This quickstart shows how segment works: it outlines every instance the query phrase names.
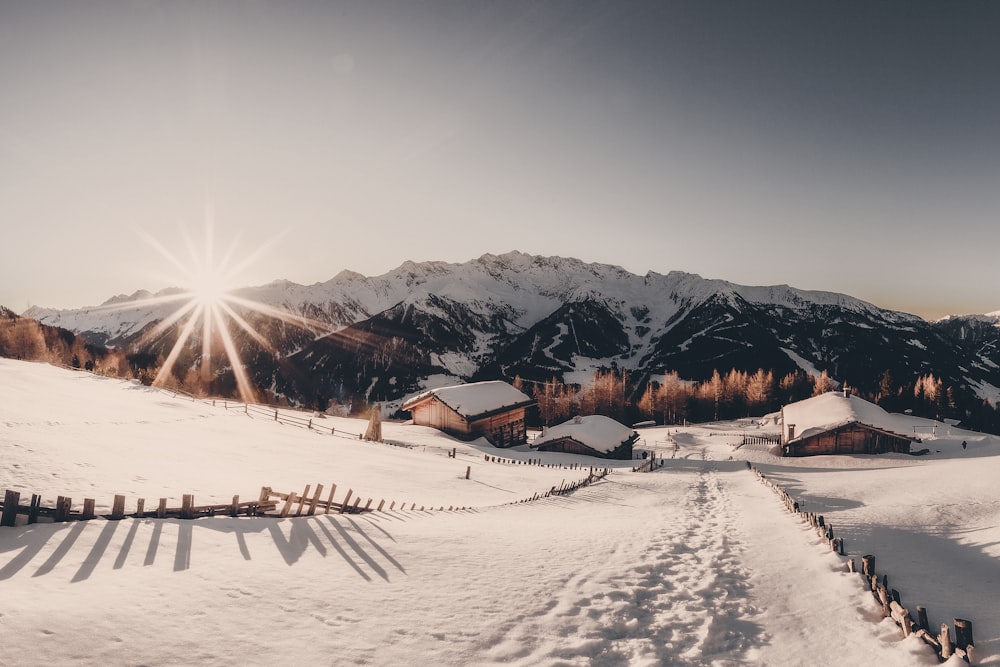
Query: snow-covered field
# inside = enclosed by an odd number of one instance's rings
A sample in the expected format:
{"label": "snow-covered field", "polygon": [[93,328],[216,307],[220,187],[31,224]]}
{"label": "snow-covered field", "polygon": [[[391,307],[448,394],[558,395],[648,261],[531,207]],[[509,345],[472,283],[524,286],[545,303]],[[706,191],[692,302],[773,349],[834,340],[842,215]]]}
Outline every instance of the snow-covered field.
{"label": "snow-covered field", "polygon": [[[98,511],[109,511],[114,493],[127,495],[127,512],[139,497],[179,505],[182,494],[193,493],[198,504],[255,498],[264,484],[286,493],[319,483],[398,504],[393,512],[274,519],[139,520],[44,523],[0,529],[0,665],[271,665],[276,664],[485,665],[934,665],[934,654],[916,638],[902,640],[855,575],[746,468],[745,459],[833,524],[852,556],[873,553],[908,607],[927,606],[932,626],[959,617],[973,620],[979,664],[1000,665],[1000,439],[941,426],[923,440],[931,456],[774,458],[763,446],[734,447],[741,423],[644,429],[641,442],[667,459],[654,473],[636,473],[623,461],[607,479],[568,495],[515,504],[539,491],[586,476],[585,470],[485,462],[484,453],[563,464],[606,465],[580,456],[493,449],[483,442],[463,443],[429,429],[385,422],[383,436],[410,447],[371,444],[329,432],[362,433],[366,422],[326,417],[313,432],[122,381],[0,358],[0,487],[40,495],[49,507],[57,495],[96,499]],[[471,508],[449,512],[409,510],[419,505]]]}

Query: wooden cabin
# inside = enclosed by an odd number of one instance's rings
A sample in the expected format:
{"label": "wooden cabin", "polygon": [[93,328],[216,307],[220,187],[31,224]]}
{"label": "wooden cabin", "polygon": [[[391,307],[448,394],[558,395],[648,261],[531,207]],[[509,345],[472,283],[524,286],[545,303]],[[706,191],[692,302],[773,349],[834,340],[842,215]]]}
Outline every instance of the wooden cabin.
{"label": "wooden cabin", "polygon": [[783,407],[781,412],[782,430],[781,442],[785,456],[801,456],[839,454],[858,454],[909,453],[912,442],[919,442],[918,438],[905,432],[906,426],[900,418],[886,412],[878,406],[855,396],[845,396],[839,392],[830,392]]}
{"label": "wooden cabin", "polygon": [[532,443],[531,447],[540,451],[572,453],[611,459],[632,459],[633,445],[640,435],[630,428],[610,418],[599,415],[576,417],[559,425],[549,428]]}
{"label": "wooden cabin", "polygon": [[501,381],[487,381],[439,388],[425,392],[404,402],[401,408],[411,413],[413,424],[433,427],[462,439],[468,440],[483,437],[496,447],[508,447],[524,443],[527,439],[525,417],[526,409],[536,402],[509,384]]}

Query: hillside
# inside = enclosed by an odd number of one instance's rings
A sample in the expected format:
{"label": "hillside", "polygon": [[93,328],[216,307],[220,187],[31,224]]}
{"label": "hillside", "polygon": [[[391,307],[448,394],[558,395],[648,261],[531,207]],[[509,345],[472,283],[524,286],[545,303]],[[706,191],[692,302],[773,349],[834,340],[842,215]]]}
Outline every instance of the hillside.
{"label": "hillside", "polygon": [[[105,509],[115,493],[125,494],[130,512],[137,496],[229,501],[233,493],[253,497],[262,484],[289,491],[317,481],[371,496],[470,507],[463,511],[404,511],[278,519],[136,520],[24,525],[0,529],[0,575],[9,609],[0,619],[5,634],[0,660],[4,665],[239,664],[309,663],[582,665],[831,664],[934,665],[934,654],[914,638],[903,641],[845,565],[746,468],[744,457],[837,527],[851,557],[873,552],[907,605],[925,604],[934,624],[960,617],[973,620],[980,665],[1000,665],[1000,616],[996,611],[1000,507],[991,488],[1000,470],[999,440],[914,420],[928,432],[929,457],[830,457],[778,460],[756,445],[735,449],[732,434],[755,426],[733,423],[642,430],[644,445],[666,457],[662,468],[649,474],[618,467],[606,480],[568,496],[508,505],[580,473],[566,468],[487,463],[484,442],[462,443],[424,428],[388,422],[386,433],[404,447],[367,443],[321,431],[296,428],[128,382],[24,362],[0,360],[0,436],[6,448],[0,487],[41,495],[48,506],[56,495],[95,499]],[[511,450],[513,460],[541,457],[546,464],[597,463],[584,457]],[[361,431],[364,421],[326,418],[344,436]]]}
{"label": "hillside", "polygon": [[[328,282],[305,286],[283,281],[237,291],[238,297],[308,319],[307,327],[273,320],[269,315],[242,308],[242,315],[265,336],[270,351],[239,329],[233,334],[255,385],[305,406],[332,399],[342,401],[397,400],[437,382],[522,377],[538,381],[556,377],[571,382],[595,369],[627,370],[633,390],[640,394],[645,383],[673,370],[688,380],[705,380],[715,371],[771,369],[778,377],[799,370],[828,375],[874,396],[886,370],[904,387],[929,373],[955,391],[956,414],[942,415],[973,422],[980,403],[1000,399],[1000,316],[970,316],[930,322],[840,294],[800,290],[787,286],[748,287],[680,272],[639,276],[613,266],[515,252],[486,256],[461,264],[408,262],[382,276],[370,277],[343,271]],[[120,296],[99,307],[65,311],[32,308],[25,315],[80,333],[92,341],[129,347],[171,312],[145,292]],[[150,352],[166,358],[179,324],[158,343],[147,344]],[[201,345],[197,331],[189,340],[189,367],[199,364]]]}

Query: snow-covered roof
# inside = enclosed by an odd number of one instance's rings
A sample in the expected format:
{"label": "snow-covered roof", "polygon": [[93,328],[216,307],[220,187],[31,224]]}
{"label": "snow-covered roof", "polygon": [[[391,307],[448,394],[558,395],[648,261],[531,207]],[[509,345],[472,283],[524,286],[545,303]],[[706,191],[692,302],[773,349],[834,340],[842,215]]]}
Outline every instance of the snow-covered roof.
{"label": "snow-covered roof", "polygon": [[418,395],[403,403],[402,409],[407,410],[428,398],[435,397],[457,413],[468,419],[499,410],[516,407],[532,403],[532,399],[506,382],[500,381],[481,382],[450,386],[433,389]]}
{"label": "snow-covered roof", "polygon": [[856,422],[896,434],[900,436],[913,439],[912,421],[901,415],[895,415],[887,412],[877,405],[853,395],[845,396],[840,391],[832,391],[808,399],[787,405],[783,409],[785,429],[791,424],[795,424],[795,437],[790,440],[792,442],[845,425]]}
{"label": "snow-covered roof", "polygon": [[590,415],[575,418],[547,429],[545,434],[535,439],[531,446],[536,446],[549,442],[569,437],[599,452],[610,452],[614,450],[633,435],[633,430],[611,418],[600,415]]}

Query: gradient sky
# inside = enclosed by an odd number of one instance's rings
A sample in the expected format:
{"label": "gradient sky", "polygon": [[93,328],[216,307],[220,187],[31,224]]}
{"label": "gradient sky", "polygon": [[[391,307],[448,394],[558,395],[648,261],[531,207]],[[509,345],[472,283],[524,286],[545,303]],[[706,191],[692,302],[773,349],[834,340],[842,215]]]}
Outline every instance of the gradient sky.
{"label": "gradient sky", "polygon": [[619,265],[634,272],[682,270],[750,285],[787,283],[800,288],[834,291],[928,317],[1000,310],[1000,224],[1000,2],[811,2],[357,1],[0,2],[0,303],[19,312],[31,305],[74,307],[98,304],[112,295],[176,284],[168,263],[141,239],[144,232],[182,256],[181,228],[199,239],[208,206],[214,211],[216,246],[246,253],[273,242],[240,277],[244,285],[284,278],[306,284],[329,279],[343,269],[378,275],[408,259],[460,261],[513,249]]}

